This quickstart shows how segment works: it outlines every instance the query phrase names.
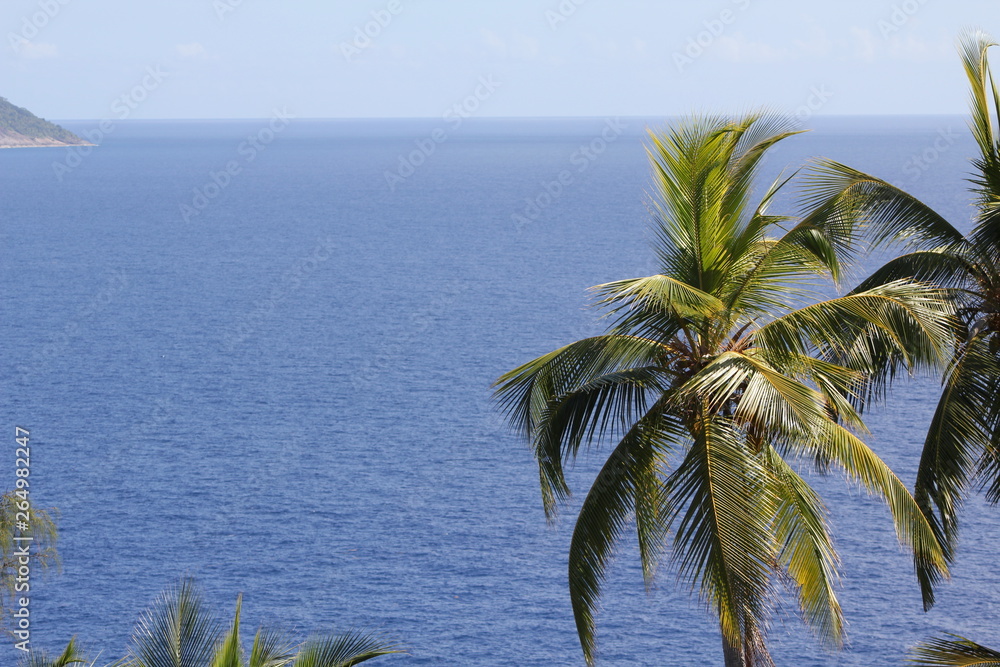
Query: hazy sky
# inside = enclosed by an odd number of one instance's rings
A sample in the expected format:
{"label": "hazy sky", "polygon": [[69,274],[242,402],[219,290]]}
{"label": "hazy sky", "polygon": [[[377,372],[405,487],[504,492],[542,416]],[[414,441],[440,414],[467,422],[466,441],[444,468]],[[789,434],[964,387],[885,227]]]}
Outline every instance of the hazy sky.
{"label": "hazy sky", "polygon": [[965,113],[967,89],[953,43],[961,29],[972,26],[1000,35],[1000,4],[995,0],[842,0],[823,2],[776,0],[645,1],[639,0],[0,0],[0,95],[49,119],[141,118],[258,118],[282,107],[299,117],[438,117],[458,103],[480,116],[666,116],[698,110],[733,111],[766,104],[791,113],[807,104],[822,114]]}

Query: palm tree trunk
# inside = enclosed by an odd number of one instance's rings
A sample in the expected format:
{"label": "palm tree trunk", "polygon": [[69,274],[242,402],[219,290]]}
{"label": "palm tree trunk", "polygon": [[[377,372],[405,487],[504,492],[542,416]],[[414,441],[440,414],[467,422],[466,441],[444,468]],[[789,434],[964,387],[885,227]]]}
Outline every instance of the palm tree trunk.
{"label": "palm tree trunk", "polygon": [[723,645],[724,661],[725,667],[746,667],[740,647],[734,646],[723,636],[722,641]]}

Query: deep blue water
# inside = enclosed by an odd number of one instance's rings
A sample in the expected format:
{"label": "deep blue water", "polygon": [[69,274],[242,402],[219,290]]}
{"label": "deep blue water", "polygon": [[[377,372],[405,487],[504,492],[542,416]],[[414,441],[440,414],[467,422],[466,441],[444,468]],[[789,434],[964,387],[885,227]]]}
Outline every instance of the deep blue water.
{"label": "deep blue water", "polygon": [[[459,128],[432,121],[295,121],[271,136],[266,122],[118,122],[99,148],[77,159],[62,149],[0,150],[0,431],[8,434],[0,487],[13,484],[15,424],[32,429],[32,498],[60,510],[62,573],[37,578],[33,590],[33,644],[56,649],[74,635],[109,660],[121,656],[135,619],[160,591],[186,573],[196,577],[219,616],[227,620],[241,591],[247,635],[261,623],[298,635],[361,626],[386,630],[412,649],[377,665],[582,665],[565,586],[566,555],[575,504],[554,529],[545,526],[531,454],[503,429],[490,404],[490,383],[504,370],[599,329],[584,292],[589,285],[656,271],[646,244],[644,120],[625,118],[626,130],[593,159],[578,151],[607,129],[606,120],[469,121]],[[844,566],[843,597],[851,645],[839,654],[821,648],[791,611],[775,621],[771,639],[779,666],[900,665],[907,646],[943,628],[996,644],[998,509],[969,500],[959,561],[933,612],[923,614],[910,560],[896,543],[883,505],[833,475],[815,481],[831,507]],[[814,132],[787,141],[766,164],[771,175],[823,154],[898,182],[958,222],[970,217],[964,178],[973,147],[961,118],[822,119]],[[605,665],[719,665],[719,635],[709,616],[667,568],[651,596],[645,593],[634,547],[626,544],[612,571],[599,624]],[[870,418],[876,450],[910,483],[937,389],[933,379],[900,383],[887,407]],[[448,139],[392,189],[385,176],[439,127]],[[566,169],[572,180],[524,225],[511,220]],[[583,492],[594,461],[577,466],[573,484]],[[13,664],[17,654],[5,639],[0,664]],[[68,123],[73,130],[94,129],[94,123]]]}

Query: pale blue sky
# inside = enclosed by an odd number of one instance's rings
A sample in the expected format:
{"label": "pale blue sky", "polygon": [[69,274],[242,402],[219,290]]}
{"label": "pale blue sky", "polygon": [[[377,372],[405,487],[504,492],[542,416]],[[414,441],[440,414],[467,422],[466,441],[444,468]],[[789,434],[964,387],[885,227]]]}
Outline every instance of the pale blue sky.
{"label": "pale blue sky", "polygon": [[[1000,36],[1000,7],[995,0],[841,0],[821,3],[786,0],[712,0],[708,2],[629,0],[4,0],[0,9],[0,95],[45,117],[57,119],[121,118],[127,109],[128,118],[259,118],[280,107],[299,117],[438,117],[478,92],[474,113],[480,116],[667,116],[699,110],[732,111],[765,104],[790,113],[811,102],[819,114],[965,113],[967,93],[953,43],[961,28],[975,25]],[[354,40],[367,24],[372,37]]]}

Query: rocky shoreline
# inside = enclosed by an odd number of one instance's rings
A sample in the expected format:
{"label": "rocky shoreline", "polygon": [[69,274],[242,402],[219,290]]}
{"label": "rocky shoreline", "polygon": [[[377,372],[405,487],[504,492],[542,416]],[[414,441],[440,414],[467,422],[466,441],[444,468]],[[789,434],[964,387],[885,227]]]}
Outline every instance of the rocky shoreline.
{"label": "rocky shoreline", "polygon": [[52,138],[46,137],[41,137],[35,138],[26,136],[17,132],[0,130],[0,149],[7,148],[52,147],[81,146],[90,146],[95,145],[85,141],[71,142],[67,142]]}

